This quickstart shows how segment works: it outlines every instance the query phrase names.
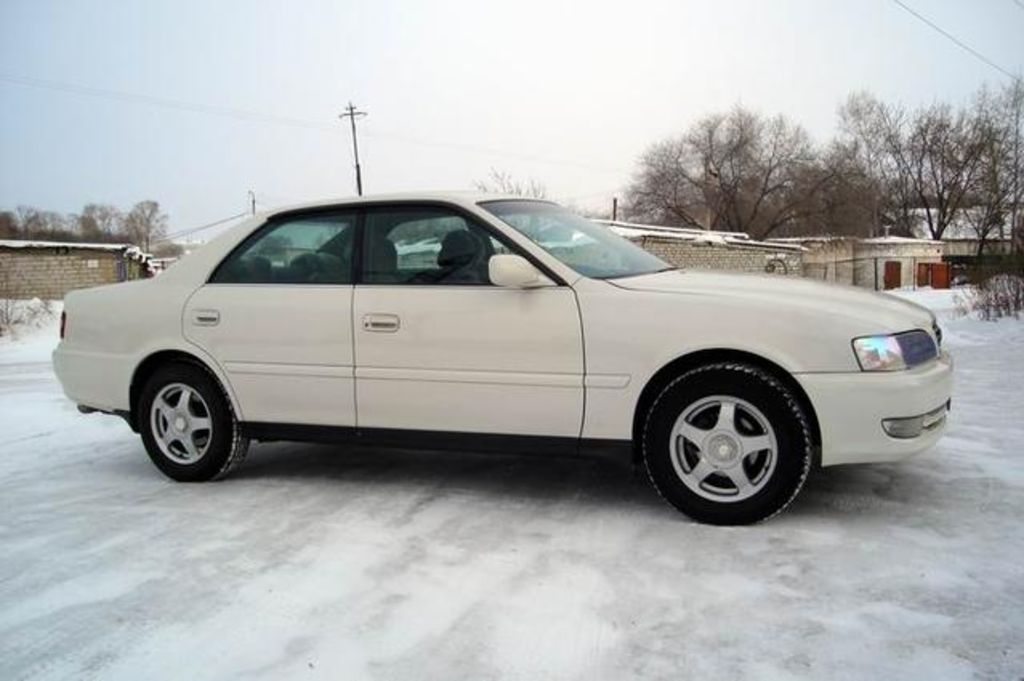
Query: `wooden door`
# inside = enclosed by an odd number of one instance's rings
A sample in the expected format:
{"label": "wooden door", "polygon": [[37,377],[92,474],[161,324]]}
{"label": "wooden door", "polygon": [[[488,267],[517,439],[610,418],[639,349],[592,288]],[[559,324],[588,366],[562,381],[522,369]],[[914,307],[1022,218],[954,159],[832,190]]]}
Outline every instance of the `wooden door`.
{"label": "wooden door", "polygon": [[930,263],[918,263],[917,268],[916,285],[919,287],[929,286],[931,278]]}
{"label": "wooden door", "polygon": [[933,263],[930,267],[930,278],[932,287],[938,289],[949,289],[951,276],[949,263]]}
{"label": "wooden door", "polygon": [[886,290],[900,288],[901,284],[901,263],[897,261],[886,261],[884,265],[884,287]]}

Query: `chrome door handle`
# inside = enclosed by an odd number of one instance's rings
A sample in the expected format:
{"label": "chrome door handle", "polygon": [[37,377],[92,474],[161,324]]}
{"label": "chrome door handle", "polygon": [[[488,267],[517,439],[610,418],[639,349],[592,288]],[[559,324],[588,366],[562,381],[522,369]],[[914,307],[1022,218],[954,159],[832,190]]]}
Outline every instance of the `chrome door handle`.
{"label": "chrome door handle", "polygon": [[398,315],[388,314],[368,314],[363,316],[362,323],[364,331],[377,332],[385,332],[392,333],[398,331],[400,327],[400,321]]}
{"label": "chrome door handle", "polygon": [[219,310],[202,309],[200,310],[194,310],[192,314],[192,320],[194,325],[201,326],[214,326],[218,324],[220,320]]}

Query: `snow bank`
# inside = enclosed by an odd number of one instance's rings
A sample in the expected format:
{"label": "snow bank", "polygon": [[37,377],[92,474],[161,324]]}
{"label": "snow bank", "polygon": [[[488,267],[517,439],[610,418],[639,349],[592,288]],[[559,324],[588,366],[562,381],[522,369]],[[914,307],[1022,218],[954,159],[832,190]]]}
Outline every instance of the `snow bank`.
{"label": "snow bank", "polygon": [[40,361],[48,361],[50,354],[59,342],[59,324],[63,305],[62,301],[43,301],[39,299],[23,300],[0,299],[0,315],[14,321],[11,325],[3,329],[0,338],[0,364]]}

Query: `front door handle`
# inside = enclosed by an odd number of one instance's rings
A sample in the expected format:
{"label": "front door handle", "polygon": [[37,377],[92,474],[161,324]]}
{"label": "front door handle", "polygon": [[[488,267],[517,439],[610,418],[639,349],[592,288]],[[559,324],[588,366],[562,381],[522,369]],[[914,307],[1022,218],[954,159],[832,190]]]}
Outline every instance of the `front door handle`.
{"label": "front door handle", "polygon": [[220,316],[219,311],[210,309],[202,309],[198,310],[194,310],[192,314],[192,321],[194,325],[201,326],[214,326],[218,324],[220,320]]}
{"label": "front door handle", "polygon": [[368,314],[363,316],[362,323],[364,331],[392,333],[398,331],[400,327],[400,321],[398,315],[388,314]]}

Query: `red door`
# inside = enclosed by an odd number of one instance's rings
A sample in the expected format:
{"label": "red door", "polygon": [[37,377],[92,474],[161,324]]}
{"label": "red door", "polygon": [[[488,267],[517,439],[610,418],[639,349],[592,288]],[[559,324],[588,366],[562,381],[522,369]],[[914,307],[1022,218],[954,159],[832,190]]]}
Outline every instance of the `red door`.
{"label": "red door", "polygon": [[924,287],[930,285],[930,263],[918,263],[917,268],[916,285],[919,287]]}
{"label": "red door", "polygon": [[886,290],[900,288],[901,284],[901,264],[896,261],[886,261],[884,265],[884,287]]}
{"label": "red door", "polygon": [[931,287],[938,289],[948,289],[950,286],[950,263],[932,263],[930,270]]}

